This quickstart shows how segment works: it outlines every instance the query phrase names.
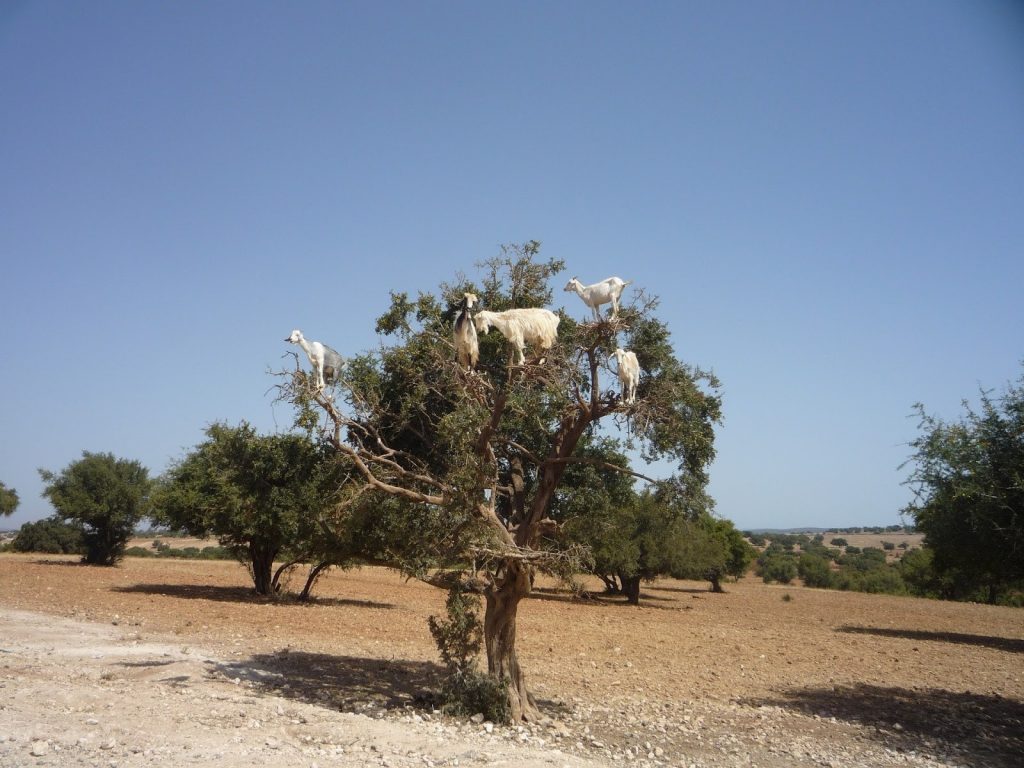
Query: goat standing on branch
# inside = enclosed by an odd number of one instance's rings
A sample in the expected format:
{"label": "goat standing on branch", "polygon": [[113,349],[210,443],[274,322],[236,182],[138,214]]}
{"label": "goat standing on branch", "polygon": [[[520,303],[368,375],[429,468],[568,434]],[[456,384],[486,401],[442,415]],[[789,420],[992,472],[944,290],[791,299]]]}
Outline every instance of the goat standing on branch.
{"label": "goat standing on branch", "polygon": [[454,325],[453,334],[457,357],[459,364],[472,369],[476,367],[479,356],[479,347],[477,333],[470,311],[478,300],[476,295],[471,293],[465,293]]}
{"label": "goat standing on branch", "polygon": [[564,291],[575,291],[588,307],[592,308],[596,322],[601,320],[600,305],[612,303],[612,317],[617,317],[619,306],[619,299],[625,286],[630,285],[633,281],[624,281],[618,277],[610,277],[600,282],[585,287],[575,276],[566,284]]}
{"label": "goat standing on branch", "polygon": [[631,405],[635,402],[636,390],[639,381],[640,369],[637,357],[633,351],[616,348],[613,353],[618,365],[617,373],[621,386],[622,399],[627,404]]}
{"label": "goat standing on branch", "polygon": [[340,376],[343,360],[340,354],[330,347],[317,341],[307,341],[303,336],[300,330],[295,329],[285,341],[299,345],[306,353],[313,368],[315,384],[317,391],[323,390],[328,380],[332,383]]}
{"label": "goat standing on branch", "polygon": [[487,333],[493,325],[501,334],[514,345],[517,355],[517,364],[522,366],[525,362],[524,348],[526,343],[537,346],[543,350],[551,349],[557,339],[557,330],[560,319],[554,312],[541,308],[518,308],[501,312],[481,311],[474,318],[476,329],[482,333]]}

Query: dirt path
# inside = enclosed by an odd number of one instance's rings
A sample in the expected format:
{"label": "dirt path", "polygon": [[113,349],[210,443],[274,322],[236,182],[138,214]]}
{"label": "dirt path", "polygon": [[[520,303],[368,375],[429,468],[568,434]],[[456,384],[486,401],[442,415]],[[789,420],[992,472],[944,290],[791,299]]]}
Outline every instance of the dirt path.
{"label": "dirt path", "polygon": [[116,569],[83,568],[68,560],[0,555],[0,766],[81,765],[121,768],[161,763],[212,766],[575,766],[873,766],[1017,766],[1024,751],[1024,613],[1020,610],[776,587],[750,582],[730,586],[728,595],[710,595],[699,584],[667,581],[645,587],[639,610],[604,600],[576,601],[547,584],[521,609],[521,658],[548,719],[535,725],[510,728],[442,717],[423,704],[425,692],[437,688],[440,673],[425,617],[443,611],[443,593],[377,569],[332,574],[319,586],[317,605],[262,602],[251,595],[244,570],[231,563],[130,560]]}

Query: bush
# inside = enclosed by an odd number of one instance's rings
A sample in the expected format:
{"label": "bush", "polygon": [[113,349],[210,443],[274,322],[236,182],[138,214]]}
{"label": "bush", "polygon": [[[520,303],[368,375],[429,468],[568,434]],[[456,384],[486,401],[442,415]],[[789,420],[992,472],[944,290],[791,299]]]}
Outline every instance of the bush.
{"label": "bush", "polygon": [[782,584],[789,584],[797,575],[797,566],[792,557],[781,555],[774,555],[764,559],[761,565],[761,574],[764,582],[769,583],[776,582]]}
{"label": "bush", "polygon": [[36,522],[23,524],[11,544],[11,550],[18,552],[35,552],[51,554],[83,554],[85,550],[83,533],[80,527],[66,523],[59,517],[55,516]]}
{"label": "bush", "polygon": [[810,587],[827,588],[831,586],[832,580],[832,574],[829,560],[822,556],[810,553],[805,553],[800,558],[798,565],[798,573],[805,586]]}
{"label": "bush", "polygon": [[481,712],[487,720],[498,723],[507,723],[510,719],[508,692],[503,681],[477,671],[477,660],[482,642],[482,628],[479,616],[479,597],[464,592],[457,585],[450,590],[446,603],[447,621],[429,616],[428,624],[448,673],[442,688],[443,710],[450,714],[473,715]]}
{"label": "bush", "polygon": [[846,547],[848,543],[845,538],[833,538],[830,542],[831,545],[837,547]]}
{"label": "bush", "polygon": [[870,593],[901,595],[907,594],[907,588],[897,569],[889,567],[870,570],[864,574],[861,587],[862,591]]}
{"label": "bush", "polygon": [[126,557],[156,557],[157,555],[151,550],[147,548],[136,546],[126,549],[125,554]]}
{"label": "bush", "polygon": [[896,545],[891,542],[882,542],[883,550],[888,551],[894,551]]}

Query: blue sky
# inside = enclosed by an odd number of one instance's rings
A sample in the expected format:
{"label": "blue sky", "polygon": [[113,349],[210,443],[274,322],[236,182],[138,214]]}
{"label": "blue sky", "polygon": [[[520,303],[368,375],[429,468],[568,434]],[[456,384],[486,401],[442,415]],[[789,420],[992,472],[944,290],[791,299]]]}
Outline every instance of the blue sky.
{"label": "blue sky", "polygon": [[[247,420],[266,431],[287,428],[291,414],[268,394],[292,327],[348,353],[376,346],[373,324],[392,291],[429,291],[510,243],[537,239],[586,283],[617,274],[659,295],[680,357],[715,372],[723,382],[724,412],[711,488],[719,513],[743,528],[895,524],[909,496],[900,467],[917,432],[912,403],[951,419],[982,385],[999,389],[1020,374],[1024,350],[1024,8],[1017,2],[926,0],[831,2],[243,2],[5,2],[0,7],[0,315],[5,338],[0,387],[0,479],[22,496],[8,527],[51,514],[36,468],[59,470],[89,449],[140,460],[155,476],[199,441],[208,422]],[[556,300],[577,317],[586,313],[577,297],[556,290]]]}

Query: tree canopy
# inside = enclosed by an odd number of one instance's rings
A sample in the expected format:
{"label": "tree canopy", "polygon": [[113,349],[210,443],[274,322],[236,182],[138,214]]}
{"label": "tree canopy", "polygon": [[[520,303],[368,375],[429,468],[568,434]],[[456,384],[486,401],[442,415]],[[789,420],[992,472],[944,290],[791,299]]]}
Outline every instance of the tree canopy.
{"label": "tree canopy", "polygon": [[[332,452],[301,434],[260,435],[245,421],[236,428],[217,422],[206,429],[207,439],[163,474],[155,499],[153,519],[196,536],[213,535],[249,568],[257,594],[270,595],[278,589],[283,572],[299,562],[312,562],[316,568],[341,561],[337,542],[325,542],[322,527],[324,512],[338,494],[343,483]],[[285,562],[274,572],[274,561],[283,557]]]}
{"label": "tree canopy", "polygon": [[0,516],[9,516],[16,510],[19,504],[19,498],[15,489],[10,489],[2,482],[0,482]]}
{"label": "tree canopy", "polygon": [[947,422],[928,414],[920,403],[916,406],[922,434],[910,444],[916,450],[910,461],[915,466],[908,481],[915,493],[915,500],[906,508],[933,553],[932,566],[946,578],[953,596],[966,596],[980,588],[991,602],[1010,586],[1024,581],[1024,374],[1000,396],[982,390],[978,409],[963,401],[964,415],[956,422]]}
{"label": "tree canopy", "polygon": [[[415,575],[439,585],[475,589],[485,596],[484,638],[489,674],[507,688],[510,717],[528,719],[537,714],[515,651],[517,607],[530,590],[534,568],[557,568],[567,556],[556,511],[569,503],[566,477],[575,464],[632,475],[643,475],[624,463],[617,466],[582,450],[605,429],[622,436],[623,448],[646,461],[661,460],[676,468],[669,483],[685,503],[703,500],[720,412],[716,378],[676,357],[667,327],[654,316],[658,301],[638,289],[616,316],[581,324],[561,309],[557,345],[523,364],[514,366],[509,344],[496,331],[480,336],[480,362],[472,372],[458,365],[452,341],[452,320],[465,292],[474,293],[487,311],[548,306],[554,301],[549,283],[565,266],[558,260],[541,261],[538,242],[504,248],[499,257],[481,263],[477,282],[460,276],[434,294],[394,294],[376,329],[390,340],[378,349],[351,357],[334,393],[315,389],[300,368],[286,374],[280,393],[296,405],[296,424],[307,428],[319,423],[326,439],[358,479],[362,490],[346,507],[373,516],[383,531],[380,550]],[[609,359],[617,346],[634,350],[642,370],[635,404],[627,406],[619,395]],[[589,311],[575,299],[571,309],[583,317]],[[365,503],[368,497],[388,500],[376,506]]]}
{"label": "tree canopy", "polygon": [[116,458],[110,453],[83,452],[82,458],[70,464],[58,473],[40,468],[39,473],[45,484],[43,495],[49,499],[62,519],[73,521],[82,527],[85,551],[84,560],[88,564],[113,565],[123,556],[125,547],[137,524],[147,512],[151,485],[147,469],[137,461]]}

